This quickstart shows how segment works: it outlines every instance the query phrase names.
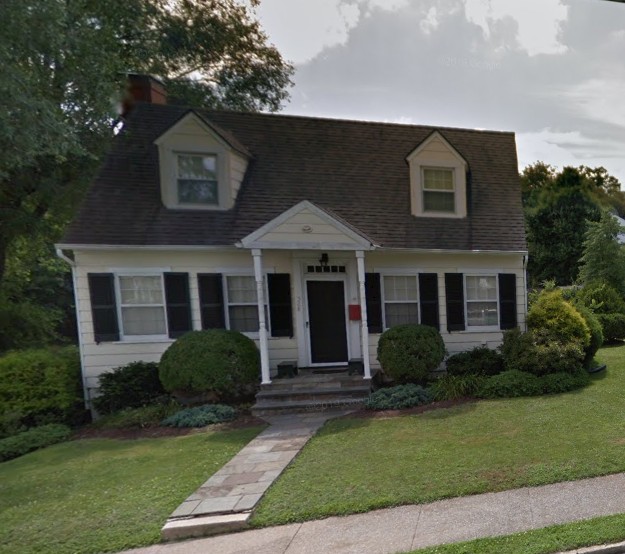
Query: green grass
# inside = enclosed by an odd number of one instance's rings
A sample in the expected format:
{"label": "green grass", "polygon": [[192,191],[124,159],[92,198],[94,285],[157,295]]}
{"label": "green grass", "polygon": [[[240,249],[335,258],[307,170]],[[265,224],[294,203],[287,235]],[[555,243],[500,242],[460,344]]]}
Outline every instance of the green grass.
{"label": "green grass", "polygon": [[625,538],[625,514],[620,514],[543,528],[501,537],[489,538],[429,548],[414,550],[409,554],[547,554],[575,549],[581,547],[609,543],[622,542]]}
{"label": "green grass", "polygon": [[44,449],[0,465],[0,553],[20,554],[47,552],[81,554],[117,551],[133,547],[152,544],[159,541],[160,529],[169,515],[183,500],[233,456],[259,432],[258,428],[232,431],[208,432],[172,438],[129,440],[92,439],[69,442]]}
{"label": "green grass", "polygon": [[482,401],[416,415],[383,419],[343,419],[329,422],[267,493],[253,519],[255,526],[271,525],[365,511],[394,505],[429,502],[438,499],[556,482],[625,471],[625,427],[622,422],[625,411],[625,346],[601,349],[597,358],[608,364],[608,371],[595,376],[588,387],[571,393],[542,397]]}

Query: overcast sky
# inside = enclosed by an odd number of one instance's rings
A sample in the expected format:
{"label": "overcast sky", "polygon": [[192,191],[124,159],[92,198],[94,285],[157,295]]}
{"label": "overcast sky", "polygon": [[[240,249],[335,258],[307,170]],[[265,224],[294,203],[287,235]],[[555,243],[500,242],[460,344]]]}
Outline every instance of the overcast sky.
{"label": "overcast sky", "polygon": [[539,159],[556,166],[602,165],[625,185],[625,4],[590,0],[263,0],[256,13],[271,40],[296,67],[291,103],[283,111],[291,114],[516,131],[520,168]]}

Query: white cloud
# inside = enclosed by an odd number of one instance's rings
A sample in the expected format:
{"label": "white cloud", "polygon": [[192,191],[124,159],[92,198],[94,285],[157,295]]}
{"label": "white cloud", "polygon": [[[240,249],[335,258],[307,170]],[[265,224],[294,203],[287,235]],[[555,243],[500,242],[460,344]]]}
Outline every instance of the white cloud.
{"label": "white cloud", "polygon": [[481,27],[487,36],[491,34],[497,21],[510,17],[515,20],[518,26],[518,33],[517,37],[520,45],[531,56],[539,54],[557,54],[566,51],[566,46],[559,42],[558,33],[560,24],[567,19],[568,12],[567,7],[561,4],[560,0],[465,0],[467,18]]}

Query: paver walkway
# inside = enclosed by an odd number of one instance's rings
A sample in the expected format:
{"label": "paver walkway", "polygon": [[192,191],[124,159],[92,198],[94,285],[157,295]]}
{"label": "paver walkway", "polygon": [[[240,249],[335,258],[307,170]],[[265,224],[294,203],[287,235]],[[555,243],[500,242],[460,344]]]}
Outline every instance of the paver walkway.
{"label": "paver walkway", "polygon": [[391,554],[428,546],[475,539],[481,537],[502,535],[610,514],[625,513],[625,473],[610,476],[445,500],[422,505],[413,505],[375,511],[367,513],[255,530],[178,543],[162,544],[131,551],[135,554],[197,554],[201,553],[230,554],[304,554],[312,553],[352,554]]}
{"label": "paver walkway", "polygon": [[263,418],[270,423],[270,427],[261,433],[241,450],[236,456],[213,475],[195,492],[190,496],[173,512],[162,530],[163,539],[173,539],[210,534],[244,528],[251,512],[259,501],[263,494],[319,428],[329,419],[350,413],[346,410],[267,417]]}

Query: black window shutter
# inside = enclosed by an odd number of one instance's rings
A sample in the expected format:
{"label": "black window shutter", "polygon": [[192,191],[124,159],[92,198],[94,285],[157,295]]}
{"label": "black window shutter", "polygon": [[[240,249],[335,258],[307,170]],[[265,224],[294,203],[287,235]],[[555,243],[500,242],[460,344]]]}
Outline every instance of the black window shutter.
{"label": "black window shutter", "polygon": [[421,324],[431,326],[439,330],[439,312],[438,289],[438,275],[434,273],[423,273],[419,275],[419,294],[421,318]]}
{"label": "black window shutter", "polygon": [[120,340],[115,297],[114,275],[110,273],[88,273],[88,280],[92,313],[95,343]]}
{"label": "black window shutter", "polygon": [[379,273],[365,273],[365,287],[368,328],[369,332],[374,333],[379,333],[383,332],[380,275]]}
{"label": "black window shutter", "polygon": [[464,311],[463,273],[445,273],[445,280],[446,305],[447,321],[447,328],[449,332],[454,331],[465,330]]}
{"label": "black window shutter", "polygon": [[164,276],[167,318],[170,338],[176,338],[192,330],[191,306],[190,301],[188,273],[165,273]]}
{"label": "black window shutter", "polygon": [[291,300],[290,274],[268,274],[269,309],[271,328],[271,336],[276,337],[293,337],[292,305]]}
{"label": "black window shutter", "polygon": [[225,328],[224,305],[223,297],[222,278],[222,274],[198,274],[198,282],[200,305],[202,329],[217,328]]}
{"label": "black window shutter", "polygon": [[516,286],[516,274],[498,274],[499,284],[499,296],[500,318],[500,328],[503,330],[513,328],[517,326]]}

